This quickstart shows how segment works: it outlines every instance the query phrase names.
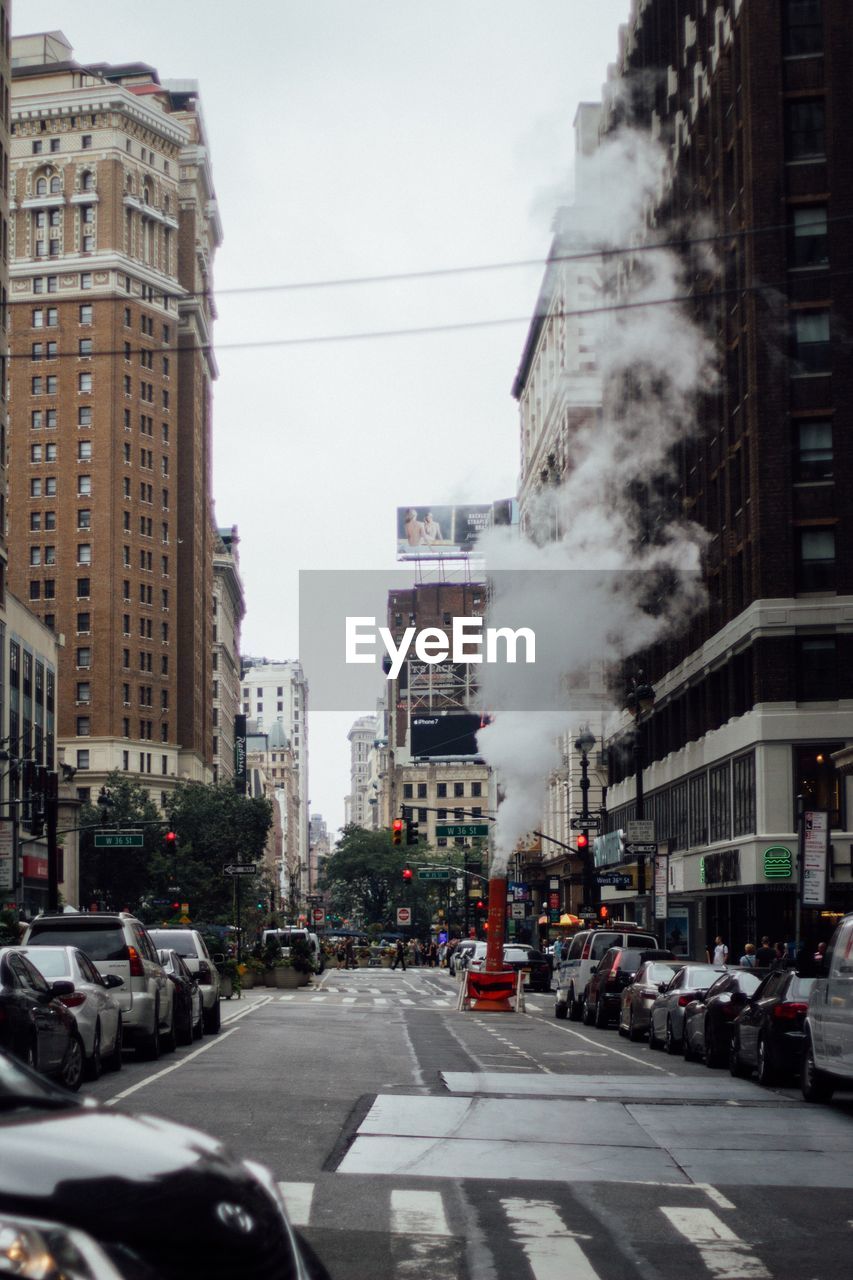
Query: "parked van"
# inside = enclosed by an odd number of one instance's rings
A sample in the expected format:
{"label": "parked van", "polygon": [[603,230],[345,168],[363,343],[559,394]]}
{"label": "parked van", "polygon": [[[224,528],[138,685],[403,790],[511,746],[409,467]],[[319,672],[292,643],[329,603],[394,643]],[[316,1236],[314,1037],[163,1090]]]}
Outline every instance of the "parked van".
{"label": "parked van", "polygon": [[286,926],[282,928],[265,929],[262,934],[262,946],[264,947],[271,941],[277,941],[284,957],[289,956],[290,947],[293,940],[300,939],[307,942],[311,955],[313,970],[316,974],[321,974],[325,967],[325,958],[317,935],[304,928]]}
{"label": "parked van", "polygon": [[831,939],[810,994],[804,1025],[805,1045],[801,1083],[802,1092],[806,1101],[827,1102],[838,1088],[853,1089],[853,913],[842,919]]}
{"label": "parked van", "polygon": [[559,964],[555,1002],[555,1017],[564,1019],[568,1016],[575,1021],[580,1020],[591,976],[599,962],[611,947],[624,947],[644,951],[657,949],[659,944],[654,936],[626,922],[617,921],[608,927],[579,930],[571,940],[566,958]]}

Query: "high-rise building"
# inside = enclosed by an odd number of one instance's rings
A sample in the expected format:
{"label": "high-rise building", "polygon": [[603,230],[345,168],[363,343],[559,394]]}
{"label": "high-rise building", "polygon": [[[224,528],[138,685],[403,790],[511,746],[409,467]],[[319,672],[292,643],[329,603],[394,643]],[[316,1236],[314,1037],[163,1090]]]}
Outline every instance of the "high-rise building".
{"label": "high-rise building", "polygon": [[198,87],[193,81],[161,82],[155,69],[143,63],[78,65],[62,32],[17,37],[12,44],[11,387],[13,468],[10,487],[10,582],[47,626],[62,634],[58,739],[83,791],[98,787],[114,768],[138,775],[161,802],[178,777],[209,781],[212,772],[211,613],[214,532],[211,511],[211,384],[217,373],[211,347],[213,257],[221,235]]}
{"label": "high-rise building", "polygon": [[[853,282],[847,272],[853,212],[853,136],[840,124],[851,112],[849,57],[853,28],[848,0],[778,0],[774,3],[637,0],[623,35],[621,58],[605,98],[605,130],[629,125],[660,141],[667,155],[659,192],[648,208],[650,234],[684,248],[689,309],[715,344],[718,381],[713,394],[697,397],[699,428],[678,450],[672,479],[660,486],[671,507],[705,529],[703,571],[710,601],[685,633],[660,644],[644,660],[645,693],[657,695],[641,729],[640,754],[611,743],[608,824],[615,831],[637,815],[636,778],[644,782],[644,818],[655,822],[655,839],[669,858],[669,914],[694,955],[718,932],[735,946],[760,936],[793,937],[796,929],[797,802],[828,813],[833,854],[822,909],[830,916],[853,908],[851,782],[833,763],[853,740],[850,616],[853,609],[853,516],[847,496],[853,484],[853,460],[845,429],[853,414],[848,338],[853,318]],[[818,935],[827,925],[816,913],[803,916],[803,928]],[[706,254],[690,257],[692,239],[715,236]],[[647,903],[628,903],[629,915],[645,909]]]}
{"label": "high-rise building", "polygon": [[376,716],[361,716],[354,722],[347,735],[350,746],[350,791],[345,800],[345,823],[365,827],[372,826],[368,804],[369,784],[369,755],[376,737]]}
{"label": "high-rise building", "polygon": [[212,672],[213,780],[223,782],[232,780],[235,772],[234,750],[235,742],[234,721],[241,708],[240,632],[245,610],[243,586],[239,571],[238,534],[235,526],[230,529],[219,529],[214,551],[213,572],[213,643]]}
{"label": "high-rise building", "polygon": [[[298,857],[298,888],[303,900],[314,880],[310,865],[310,848],[308,832],[309,795],[308,786],[308,685],[299,660],[271,661],[264,658],[244,657],[242,680],[242,713],[252,721],[254,732],[271,735],[276,729],[276,741],[292,755],[292,767],[296,775],[296,797],[299,815],[290,819],[289,847],[295,850]],[[294,821],[298,828],[294,839]]]}

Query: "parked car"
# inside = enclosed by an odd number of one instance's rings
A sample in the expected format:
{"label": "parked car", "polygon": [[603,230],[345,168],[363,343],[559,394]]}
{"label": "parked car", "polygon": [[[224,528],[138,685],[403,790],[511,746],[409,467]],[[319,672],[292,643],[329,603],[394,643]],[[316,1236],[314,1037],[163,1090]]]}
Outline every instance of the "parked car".
{"label": "parked car", "polygon": [[157,1276],[157,1280],[185,1280],[192,1276],[262,1276],[267,1280],[329,1280],[326,1272],[292,1231],[277,1183],[263,1166],[239,1159],[217,1140],[198,1131],[152,1116],[139,1117],[78,1099],[0,1051],[0,1272],[9,1275],[126,1280]]}
{"label": "parked car", "polygon": [[685,1008],[697,997],[704,994],[720,974],[726,971],[724,966],[688,962],[681,966],[664,987],[651,1007],[649,1027],[649,1047],[655,1049],[665,1047],[666,1051],[673,1054],[681,1051]]}
{"label": "parked car", "polygon": [[820,1102],[830,1101],[835,1089],[853,1089],[853,913],[841,919],[831,939],[810,993],[804,1025],[805,1041],[801,1084],[803,1096],[807,1101]]}
{"label": "parked car", "polygon": [[449,972],[454,975],[464,970],[470,957],[474,952],[476,948],[476,944],[475,940],[467,939],[459,942],[452,952],[449,963]]}
{"label": "parked car", "polygon": [[771,971],[752,995],[733,1023],[729,1065],[733,1076],[748,1076],[755,1067],[759,1084],[769,1085],[782,1078],[799,1075],[802,1065],[805,1040],[804,1026],[809,997],[816,978],[802,976],[795,970]]}
{"label": "parked car", "polygon": [[626,1034],[631,1041],[640,1040],[648,1034],[650,1022],[650,1012],[653,1004],[674,974],[685,962],[681,960],[646,960],[640,965],[631,982],[623,991],[621,997],[618,1027],[620,1034]]}
{"label": "parked car", "polygon": [[98,1079],[104,1066],[115,1072],[122,1067],[123,1028],[120,1005],[115,993],[124,981],[115,975],[101,976],[91,960],[75,946],[45,946],[22,949],[49,984],[61,979],[73,983],[73,992],[58,998],[73,1014],[84,1050],[84,1072],[88,1079]]}
{"label": "parked car", "polygon": [[731,967],[713,982],[703,997],[697,997],[684,1010],[683,1051],[686,1060],[702,1059],[708,1067],[725,1066],[729,1061],[733,1021],[746,1006],[749,998],[758,989],[765,975],[764,971],[748,968]]}
{"label": "parked car", "polygon": [[155,947],[174,950],[181,956],[190,972],[195,978],[200,988],[204,1006],[204,1031],[210,1034],[217,1034],[221,1025],[220,1003],[221,979],[219,972],[200,931],[188,928],[166,928],[148,930]]}
{"label": "parked car", "polygon": [[657,939],[649,933],[640,930],[626,922],[619,922],[618,927],[579,930],[571,940],[567,957],[559,964],[555,1002],[555,1017],[577,1021],[581,1018],[583,1000],[593,969],[611,947],[626,947],[640,951],[659,948]]}
{"label": "parked car", "polygon": [[157,1060],[162,1050],[171,1051],[175,1048],[173,988],[158,958],[156,949],[143,923],[128,913],[70,913],[37,916],[29,925],[22,942],[29,947],[46,946],[75,946],[90,958],[101,975],[113,974],[123,979],[123,985],[116,988],[116,996],[121,1010],[124,1035],[142,1059]]}
{"label": "parked car", "polygon": [[82,1043],[73,1014],[62,1003],[59,996],[73,994],[73,986],[69,980],[50,985],[19,947],[0,948],[0,1048],[35,1069],[58,1079],[67,1090],[76,1091],[82,1081],[84,1057]]}
{"label": "parked car", "polygon": [[653,958],[674,959],[673,953],[667,950],[639,951],[634,948],[615,946],[607,950],[599,963],[592,968],[591,976],[583,998],[582,1019],[585,1025],[594,1025],[602,1029],[619,1015],[622,992],[631,983],[642,962]]}
{"label": "parked car", "polygon": [[202,1037],[204,1026],[204,1008],[202,994],[196,978],[190,971],[182,956],[175,950],[161,948],[157,951],[159,958],[174,988],[175,1004],[175,1031],[177,1044],[186,1045]]}
{"label": "parked car", "polygon": [[[505,943],[503,950],[503,963],[505,968],[524,973],[524,984],[533,990],[543,992],[549,991],[551,984],[551,969],[546,959],[542,954],[526,944]],[[487,942],[477,942],[466,966],[469,971],[482,971],[485,966]]]}

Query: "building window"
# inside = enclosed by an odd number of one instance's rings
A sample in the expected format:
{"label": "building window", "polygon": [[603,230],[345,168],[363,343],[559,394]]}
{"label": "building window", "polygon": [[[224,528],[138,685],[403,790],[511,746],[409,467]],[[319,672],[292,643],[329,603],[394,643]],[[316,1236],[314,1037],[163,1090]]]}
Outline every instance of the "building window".
{"label": "building window", "polygon": [[427,785],[424,783],[417,783],[417,794],[418,798],[427,798]]}
{"label": "building window", "polygon": [[44,548],[44,562],[46,566],[51,566],[56,564],[56,549],[55,545],[46,545]]}
{"label": "building window", "polygon": [[783,0],[783,49],[786,57],[810,55],[823,52],[823,38],[821,16],[821,0]]}
{"label": "building window", "polygon": [[79,647],[76,652],[76,667],[82,669],[89,669],[91,666],[91,649],[88,647]]}
{"label": "building window", "polygon": [[88,427],[92,425],[93,418],[92,415],[92,406],[80,406],[78,409],[78,425],[84,427]]}
{"label": "building window", "polygon": [[90,578],[86,577],[81,577],[77,579],[76,594],[78,598],[85,599],[90,597]]}
{"label": "building window", "polygon": [[91,475],[78,475],[77,492],[79,496],[90,496],[92,491],[91,479]]}
{"label": "building window", "polygon": [[798,682],[797,701],[835,701],[838,697],[838,680],[836,640],[834,636],[808,636],[799,638],[797,672]]}
{"label": "building window", "polygon": [[727,762],[709,770],[710,808],[710,843],[729,840],[731,832],[730,801],[730,763]]}
{"label": "building window", "polygon": [[827,210],[826,206],[794,208],[792,212],[791,237],[789,263],[792,268],[810,268],[826,266],[829,262],[828,241]]}
{"label": "building window", "polygon": [[80,357],[87,358],[91,357],[93,348],[92,338],[78,339],[78,354]]}
{"label": "building window", "polygon": [[482,794],[482,783],[474,781],[471,785],[471,795],[474,797],[480,797]]}
{"label": "building window", "polygon": [[453,784],[454,788],[454,797],[464,797],[464,783],[460,782],[456,782]]}
{"label": "building window", "polygon": [[815,310],[795,312],[793,319],[793,358],[796,375],[829,373],[831,366],[830,327],[829,310]]}
{"label": "building window", "polygon": [[437,796],[444,799],[447,795],[447,784],[444,782],[439,782],[437,785]]}
{"label": "building window", "polygon": [[76,719],[76,736],[90,736],[91,729],[90,724],[90,718],[87,716],[78,716]]}
{"label": "building window", "polygon": [[55,579],[44,579],[44,599],[55,599]]}
{"label": "building window", "polygon": [[38,479],[32,479],[30,482],[30,497],[40,497],[42,493],[42,482],[40,478]]}
{"label": "building window", "polygon": [[76,627],[78,633],[86,633],[90,632],[91,626],[91,614],[88,612],[78,612],[77,616]]}
{"label": "building window", "polygon": [[796,482],[803,483],[833,480],[833,435],[831,420],[801,420],[796,423],[796,447],[794,463],[794,477]]}
{"label": "building window", "polygon": [[90,767],[90,754],[89,750],[78,749],[76,753],[76,768],[79,770],[88,770]]}
{"label": "building window", "polygon": [[[840,776],[833,765],[832,754],[842,749],[845,744],[841,741],[821,744],[805,744],[794,747],[794,758],[795,776],[794,797],[803,796],[805,809],[828,810],[831,828],[841,828],[844,818],[843,807],[843,790]],[[797,820],[795,800],[792,828],[796,830]]]}
{"label": "building window", "polygon": [[29,563],[33,567],[37,567],[41,565],[41,548],[38,546],[30,547]]}
{"label": "building window", "polygon": [[785,104],[785,135],[786,157],[788,161],[812,160],[825,158],[825,105],[822,99],[792,100]]}
{"label": "building window", "polygon": [[56,511],[46,511],[44,514],[44,526],[46,530],[55,530],[56,526]]}
{"label": "building window", "polygon": [[83,530],[87,530],[91,528],[91,509],[78,509],[77,518],[77,528]]}
{"label": "building window", "polygon": [[91,703],[91,685],[89,681],[77,682],[76,689],[76,702],[83,703],[87,704]]}
{"label": "building window", "polygon": [[92,273],[86,272],[81,274],[80,279],[80,285],[81,289],[92,289]]}
{"label": "building window", "polygon": [[754,833],[756,828],[755,798],[756,794],[755,781],[755,758],[754,751],[732,759],[733,838],[737,838],[741,836]]}
{"label": "building window", "polygon": [[79,441],[78,444],[77,454],[78,460],[91,460],[92,456],[92,441]]}
{"label": "building window", "polygon": [[78,391],[84,393],[91,393],[92,389],[93,380],[91,372],[81,372],[78,376]]}
{"label": "building window", "polygon": [[84,304],[79,306],[79,313],[78,311],[79,323],[82,325],[91,325],[93,318],[93,308],[91,304]]}
{"label": "building window", "polygon": [[802,592],[812,592],[833,591],[835,587],[835,532],[833,528],[803,528],[798,530],[798,542],[797,591]]}
{"label": "building window", "polygon": [[42,527],[42,512],[32,512],[30,515],[30,530],[36,532],[40,531]]}
{"label": "building window", "polygon": [[92,135],[88,134],[81,135],[81,145],[83,149],[92,149]]}
{"label": "building window", "polygon": [[55,496],[57,491],[56,482],[56,477],[45,477],[44,490],[46,496]]}
{"label": "building window", "polygon": [[41,596],[41,584],[40,580],[31,580],[29,584],[29,598],[32,600],[38,600]]}
{"label": "building window", "polygon": [[42,410],[38,410],[31,413],[31,430],[41,430],[42,428],[44,419]]}
{"label": "building window", "polygon": [[91,544],[86,543],[77,545],[77,564],[91,564],[92,560],[92,549]]}

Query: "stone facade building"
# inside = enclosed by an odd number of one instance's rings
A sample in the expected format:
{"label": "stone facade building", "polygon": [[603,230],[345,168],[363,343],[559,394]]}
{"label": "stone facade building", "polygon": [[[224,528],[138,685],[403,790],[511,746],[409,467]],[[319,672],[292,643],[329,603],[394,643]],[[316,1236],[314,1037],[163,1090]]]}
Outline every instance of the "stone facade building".
{"label": "stone facade building", "polygon": [[245,601],[239,569],[238,539],[236,526],[229,529],[219,529],[214,551],[213,572],[213,628],[212,683],[213,781],[224,782],[233,780],[235,771],[234,752],[234,721],[241,708],[240,638],[242,621],[245,615]]}

